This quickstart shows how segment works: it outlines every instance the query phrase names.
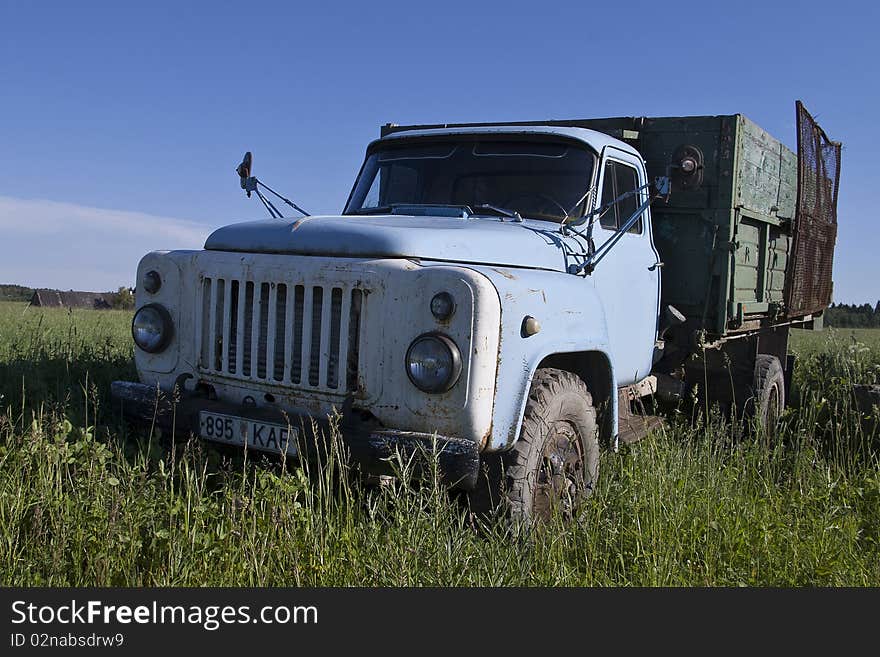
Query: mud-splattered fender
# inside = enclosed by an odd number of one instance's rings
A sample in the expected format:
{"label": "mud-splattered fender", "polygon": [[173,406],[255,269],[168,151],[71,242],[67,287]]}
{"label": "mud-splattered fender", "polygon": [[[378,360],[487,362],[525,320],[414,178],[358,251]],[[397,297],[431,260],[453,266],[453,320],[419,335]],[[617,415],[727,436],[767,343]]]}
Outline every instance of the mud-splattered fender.
{"label": "mud-splattered fender", "polygon": [[[492,430],[486,445],[488,451],[504,450],[518,439],[527,394],[533,377],[540,363],[549,355],[579,352],[597,352],[604,355],[610,365],[610,390],[617,390],[613,358],[610,349],[604,307],[591,278],[550,271],[482,266],[470,266],[490,279],[498,291],[501,303],[501,329]],[[612,435],[617,435],[617,394],[610,394],[609,404],[612,420]],[[525,317],[534,317],[540,324],[540,330],[531,336],[524,333],[523,324]]]}

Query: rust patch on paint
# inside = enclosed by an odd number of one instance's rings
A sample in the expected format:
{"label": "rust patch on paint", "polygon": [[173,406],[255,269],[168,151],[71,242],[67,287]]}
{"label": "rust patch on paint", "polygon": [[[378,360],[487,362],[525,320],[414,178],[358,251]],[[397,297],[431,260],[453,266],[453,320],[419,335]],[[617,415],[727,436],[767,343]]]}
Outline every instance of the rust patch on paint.
{"label": "rust patch on paint", "polygon": [[492,270],[510,280],[516,280],[516,276],[508,271],[502,269],[496,268],[492,268]]}

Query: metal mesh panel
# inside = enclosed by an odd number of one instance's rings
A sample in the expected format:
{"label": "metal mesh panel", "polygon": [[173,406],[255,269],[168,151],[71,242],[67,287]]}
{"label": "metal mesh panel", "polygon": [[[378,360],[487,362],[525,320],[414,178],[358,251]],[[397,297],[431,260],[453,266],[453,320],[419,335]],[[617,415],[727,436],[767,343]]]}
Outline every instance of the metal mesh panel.
{"label": "metal mesh panel", "polygon": [[831,303],[833,253],[837,232],[837,201],[840,165],[841,143],[831,141],[799,100],[796,105],[798,138],[798,188],[792,257],[786,280],[786,305],[789,316],[799,316],[821,311]]}

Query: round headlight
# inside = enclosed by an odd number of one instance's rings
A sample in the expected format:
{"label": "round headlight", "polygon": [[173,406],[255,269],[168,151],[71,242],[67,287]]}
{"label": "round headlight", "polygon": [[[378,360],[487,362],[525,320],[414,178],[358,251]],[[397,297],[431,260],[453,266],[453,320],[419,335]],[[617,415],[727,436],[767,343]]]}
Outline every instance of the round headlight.
{"label": "round headlight", "polygon": [[164,307],[157,304],[151,304],[142,307],[136,313],[132,322],[132,336],[135,343],[140,349],[149,353],[156,353],[162,351],[170,342],[173,332],[173,326],[170,315]]}
{"label": "round headlight", "polygon": [[455,303],[453,297],[447,292],[442,292],[435,295],[431,301],[431,311],[435,318],[439,320],[446,320],[451,317],[455,310]]}
{"label": "round headlight", "polygon": [[445,335],[433,334],[425,334],[413,341],[406,354],[406,365],[407,373],[412,383],[422,391],[432,393],[440,393],[448,391],[457,381],[461,372],[461,358],[459,350],[453,341]]}
{"label": "round headlight", "polygon": [[144,274],[142,281],[142,285],[145,291],[151,294],[156,293],[161,287],[162,283],[161,276],[154,270],[150,270]]}

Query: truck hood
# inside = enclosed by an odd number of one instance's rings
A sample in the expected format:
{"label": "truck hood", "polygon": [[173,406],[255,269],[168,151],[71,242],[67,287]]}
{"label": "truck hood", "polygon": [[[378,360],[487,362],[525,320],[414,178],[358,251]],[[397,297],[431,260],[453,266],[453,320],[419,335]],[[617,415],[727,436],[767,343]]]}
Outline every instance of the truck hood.
{"label": "truck hood", "polygon": [[256,221],[232,224],[218,229],[209,236],[205,244],[206,250],[350,257],[397,257],[565,271],[573,255],[582,252],[583,248],[571,238],[562,236],[553,222],[528,220],[520,222],[493,217],[459,217],[390,215],[352,216],[309,216],[296,220],[285,219]]}

